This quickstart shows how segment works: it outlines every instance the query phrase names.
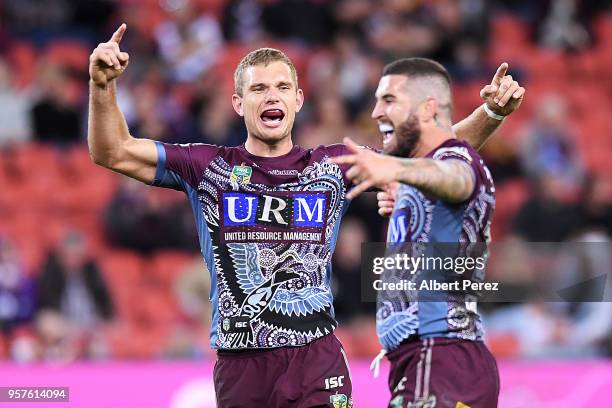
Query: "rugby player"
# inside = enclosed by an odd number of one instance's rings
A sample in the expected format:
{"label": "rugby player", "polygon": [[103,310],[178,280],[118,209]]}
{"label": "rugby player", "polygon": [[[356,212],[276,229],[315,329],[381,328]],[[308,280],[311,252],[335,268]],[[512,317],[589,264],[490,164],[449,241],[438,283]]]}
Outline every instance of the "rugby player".
{"label": "rugby player", "polygon": [[[244,118],[247,130],[246,142],[237,148],[204,144],[174,145],[132,137],[116,101],[116,80],[128,66],[129,56],[118,47],[127,25],[122,24],[108,42],[99,44],[90,56],[90,95],[88,141],[91,157],[95,163],[148,184],[185,191],[192,206],[203,256],[211,274],[213,312],[210,343],[219,355],[213,372],[218,407],[306,407],[319,406],[350,407],[352,388],[346,356],[333,332],[336,327],[330,288],[331,258],[342,217],[348,205],[347,194],[350,184],[344,173],[347,168],[330,162],[328,158],[348,153],[344,145],[321,146],[314,149],[304,149],[292,143],[291,132],[296,114],[301,108],[304,100],[293,64],[281,51],[267,48],[254,51],[245,56],[235,71],[235,92],[231,101],[237,114]],[[468,135],[476,146],[482,144],[497,125],[479,108],[457,128],[459,136]]]}
{"label": "rugby player", "polygon": [[[387,192],[379,193],[385,203],[379,208],[382,214],[388,213],[393,202],[386,248],[392,252],[400,243],[419,244],[424,247],[447,243],[488,243],[492,215],[495,203],[494,186],[490,173],[475,149],[456,135],[451,124],[452,104],[450,78],[443,66],[431,60],[420,58],[408,58],[395,61],[385,67],[376,92],[376,103],[372,116],[378,123],[383,136],[385,155],[361,148],[346,137],[344,142],[353,154],[332,158],[333,164],[353,166],[345,173],[356,185],[348,195],[350,199],[373,187],[383,188],[395,182],[401,183],[394,198]],[[496,407],[499,393],[499,377],[495,359],[484,344],[481,320],[473,300],[447,291],[432,298],[415,289],[398,295],[382,291],[378,293],[377,310],[377,333],[383,349],[391,364],[388,383],[391,394],[390,407]],[[483,89],[489,115],[498,122],[521,105],[525,90],[506,73],[507,64],[502,64],[490,85]],[[427,271],[421,268],[414,276],[414,281],[424,280]],[[441,245],[429,252],[446,252]],[[403,246],[410,252],[415,247]]]}

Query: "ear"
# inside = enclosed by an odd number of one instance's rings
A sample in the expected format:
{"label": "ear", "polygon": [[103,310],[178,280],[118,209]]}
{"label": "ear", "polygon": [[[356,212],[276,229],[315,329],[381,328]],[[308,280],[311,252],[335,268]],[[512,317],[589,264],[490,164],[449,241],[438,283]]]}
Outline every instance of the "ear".
{"label": "ear", "polygon": [[432,97],[428,97],[421,105],[421,118],[423,122],[428,122],[434,120],[436,116],[438,109],[438,101]]}
{"label": "ear", "polygon": [[296,95],[296,112],[299,112],[301,109],[303,105],[304,101],[304,97],[302,89],[298,89]]}
{"label": "ear", "polygon": [[242,97],[236,94],[232,94],[232,105],[236,113],[240,116],[244,116],[242,104]]}

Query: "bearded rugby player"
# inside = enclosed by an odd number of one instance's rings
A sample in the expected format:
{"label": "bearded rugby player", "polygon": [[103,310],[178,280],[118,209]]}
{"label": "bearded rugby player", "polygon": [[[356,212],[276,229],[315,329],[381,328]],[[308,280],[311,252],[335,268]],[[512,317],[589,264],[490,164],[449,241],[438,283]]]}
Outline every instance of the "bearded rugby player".
{"label": "bearded rugby player", "polygon": [[[452,104],[450,77],[445,68],[437,62],[422,58],[408,58],[395,61],[385,67],[376,92],[376,104],[371,116],[378,121],[384,140],[384,155],[360,148],[349,139],[344,140],[352,154],[333,158],[332,162],[341,165],[352,165],[345,175],[356,183],[356,187],[347,195],[351,198],[372,187],[384,187],[396,182],[401,183],[394,198],[388,192],[379,193],[386,202],[380,209],[383,214],[394,201],[389,227],[387,249],[392,255],[401,252],[412,257],[450,255],[447,259],[465,258],[465,247],[482,249],[490,240],[490,229],[495,200],[493,181],[490,172],[474,148],[456,136],[451,122]],[[388,407],[442,407],[447,408],[496,407],[499,393],[499,376],[495,360],[483,342],[482,322],[476,306],[476,297],[467,297],[465,291],[445,289],[432,291],[421,283],[433,281],[453,283],[457,277],[472,278],[480,283],[484,278],[484,265],[476,275],[473,266],[467,274],[464,268],[454,269],[451,262],[451,269],[420,267],[408,276],[416,289],[379,291],[377,305],[377,333],[383,348],[380,358],[386,354],[391,364],[388,384],[392,396]],[[499,121],[520,106],[525,90],[506,73],[507,64],[502,64],[490,85],[482,90],[487,104],[482,106],[493,119]]]}

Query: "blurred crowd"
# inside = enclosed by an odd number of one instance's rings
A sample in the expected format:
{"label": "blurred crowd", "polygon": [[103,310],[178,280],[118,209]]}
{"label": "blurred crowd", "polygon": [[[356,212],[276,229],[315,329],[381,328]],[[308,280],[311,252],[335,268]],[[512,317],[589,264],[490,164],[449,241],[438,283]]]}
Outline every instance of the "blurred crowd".
{"label": "blurred crowd", "polygon": [[[608,2],[590,0],[496,1],[474,0],[89,0],[5,0],[0,6],[0,356],[22,361],[123,357],[198,357],[208,354],[209,279],[200,255],[190,207],[178,193],[163,191],[95,169],[86,154],[88,55],[99,42],[106,41],[122,21],[129,26],[120,47],[130,54],[130,65],[119,81],[118,100],[133,135],[174,143],[200,142],[235,146],[244,142],[247,130],[230,105],[234,67],[247,51],[268,45],[285,50],[295,62],[307,101],[296,119],[294,142],[306,147],[336,143],[348,135],[361,144],[379,147],[382,141],[370,116],[374,92],[384,63],[402,56],[432,57],[447,66],[453,80],[455,120],[460,120],[480,104],[478,92],[503,60],[510,63],[510,73],[528,89],[525,102],[482,151],[496,183],[497,205],[492,237],[498,242],[596,242],[608,249],[579,253],[569,262],[588,279],[610,272],[610,241],[612,234],[612,140],[607,123],[612,101],[612,69],[612,11]],[[489,342],[498,356],[612,355],[612,303],[583,302],[561,303],[534,302],[518,305],[486,305]],[[334,260],[335,311],[343,328],[338,331],[351,356],[375,356],[378,347],[373,328],[374,304],[360,302],[360,242],[385,240],[385,220],[377,217],[375,196],[368,194],[353,203],[342,226]],[[526,286],[536,278],[529,270],[504,266],[492,268],[492,277]],[[52,180],[60,191],[45,189]],[[508,253],[509,266],[518,254]]]}

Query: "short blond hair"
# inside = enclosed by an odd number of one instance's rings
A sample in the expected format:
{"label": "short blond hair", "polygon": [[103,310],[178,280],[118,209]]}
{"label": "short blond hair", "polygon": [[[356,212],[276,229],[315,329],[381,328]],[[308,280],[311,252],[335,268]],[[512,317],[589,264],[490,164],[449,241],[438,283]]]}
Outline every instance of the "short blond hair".
{"label": "short blond hair", "polygon": [[244,71],[252,66],[262,65],[266,66],[273,62],[280,61],[286,64],[290,69],[292,79],[297,89],[298,85],[298,76],[294,65],[287,55],[278,49],[270,48],[260,48],[249,53],[241,60],[236,69],[234,75],[235,93],[243,97],[243,91],[244,81],[243,79]]}

